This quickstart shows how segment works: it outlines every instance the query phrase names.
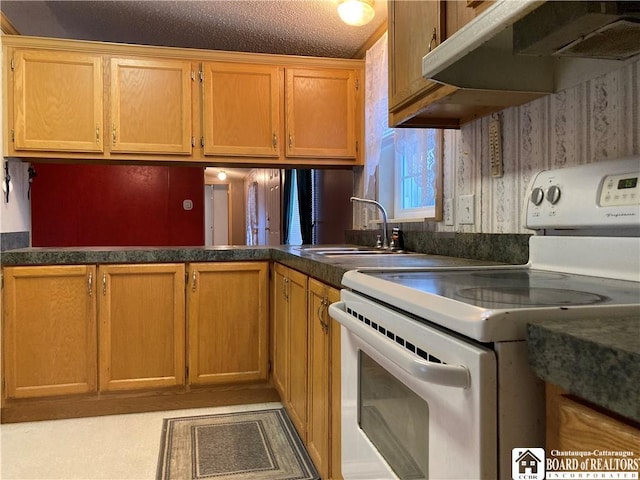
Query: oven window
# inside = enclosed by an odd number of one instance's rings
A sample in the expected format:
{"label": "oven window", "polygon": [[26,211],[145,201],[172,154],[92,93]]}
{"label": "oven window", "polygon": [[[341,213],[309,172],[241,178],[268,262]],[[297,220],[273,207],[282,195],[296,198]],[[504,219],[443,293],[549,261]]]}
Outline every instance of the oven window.
{"label": "oven window", "polygon": [[388,372],[364,352],[359,351],[359,383],[358,422],[360,427],[400,479],[425,479],[428,471],[428,435],[429,409],[427,403]]}

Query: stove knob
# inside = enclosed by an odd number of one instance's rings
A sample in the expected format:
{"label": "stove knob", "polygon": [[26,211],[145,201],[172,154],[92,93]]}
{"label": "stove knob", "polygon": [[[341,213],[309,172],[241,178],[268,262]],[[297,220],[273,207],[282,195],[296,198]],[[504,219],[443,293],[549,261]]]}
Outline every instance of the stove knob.
{"label": "stove knob", "polygon": [[553,205],[555,205],[560,199],[561,195],[561,191],[559,187],[554,185],[554,186],[549,187],[547,191],[547,200]]}
{"label": "stove knob", "polygon": [[530,199],[533,204],[537,206],[539,206],[542,202],[544,197],[544,193],[541,187],[536,187],[532,190],[531,194]]}

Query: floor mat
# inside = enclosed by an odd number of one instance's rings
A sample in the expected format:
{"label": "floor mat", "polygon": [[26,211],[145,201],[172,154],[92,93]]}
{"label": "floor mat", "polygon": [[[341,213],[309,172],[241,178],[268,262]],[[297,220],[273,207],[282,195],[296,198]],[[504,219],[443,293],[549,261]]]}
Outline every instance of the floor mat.
{"label": "floor mat", "polygon": [[164,419],[157,475],[157,480],[182,479],[204,479],[229,480],[233,479],[280,480],[318,480],[319,476],[284,408],[235,413]]}

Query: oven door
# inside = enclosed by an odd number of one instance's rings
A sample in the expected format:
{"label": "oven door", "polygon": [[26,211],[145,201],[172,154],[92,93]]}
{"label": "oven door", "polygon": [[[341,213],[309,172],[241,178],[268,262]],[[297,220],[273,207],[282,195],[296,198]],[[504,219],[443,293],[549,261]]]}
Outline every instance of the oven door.
{"label": "oven door", "polygon": [[497,478],[497,410],[496,359],[493,351],[480,345],[471,343],[346,290],[342,290],[340,302],[331,305],[330,314],[343,326],[341,351],[342,371],[342,472],[344,479],[430,479]]}

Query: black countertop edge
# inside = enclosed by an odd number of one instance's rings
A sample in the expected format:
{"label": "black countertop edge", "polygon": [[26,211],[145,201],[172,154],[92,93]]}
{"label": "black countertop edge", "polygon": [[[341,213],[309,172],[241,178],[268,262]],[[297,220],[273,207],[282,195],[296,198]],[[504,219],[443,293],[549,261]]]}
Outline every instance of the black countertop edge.
{"label": "black countertop edge", "polygon": [[630,420],[640,423],[640,311],[639,314],[615,319],[603,317],[599,318],[564,320],[550,320],[527,325],[527,345],[530,365],[538,377],[545,381],[558,386],[574,395]]}

